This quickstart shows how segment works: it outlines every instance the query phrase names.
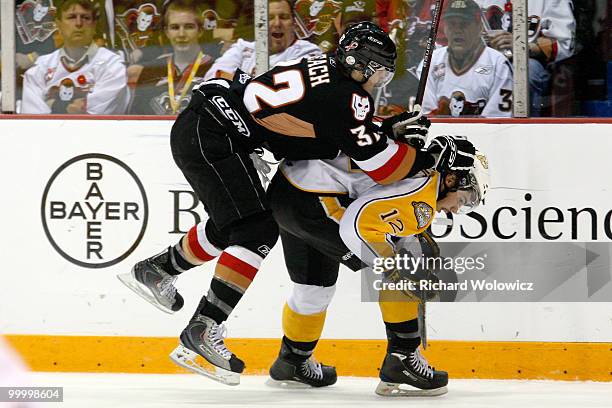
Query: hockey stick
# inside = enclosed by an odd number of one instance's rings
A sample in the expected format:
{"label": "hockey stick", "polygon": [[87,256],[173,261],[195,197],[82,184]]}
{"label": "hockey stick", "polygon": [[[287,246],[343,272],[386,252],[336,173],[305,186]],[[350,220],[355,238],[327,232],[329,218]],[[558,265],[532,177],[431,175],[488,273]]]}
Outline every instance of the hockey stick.
{"label": "hockey stick", "polygon": [[[435,4],[435,8],[432,15],[432,23],[428,37],[423,58],[423,66],[419,80],[414,104],[411,110],[403,113],[410,113],[410,123],[421,123],[422,109],[422,104],[426,87],[432,57],[435,46],[435,42],[437,34],[444,1],[442,0],[436,0]],[[424,142],[423,138],[415,137],[408,137],[404,140],[412,146],[419,150],[424,147]],[[396,115],[395,123],[401,123],[401,119],[399,119],[403,114]],[[391,126],[396,126],[393,123]]]}
{"label": "hockey stick", "polygon": [[444,0],[436,0],[436,6],[432,16],[432,25],[428,37],[423,59],[424,60],[415,100],[415,103],[413,107],[413,111],[421,111],[422,107],[421,105],[423,100],[433,53],[435,46],[435,42],[438,30],[440,18],[441,17]]}
{"label": "hockey stick", "polygon": [[[417,236],[422,247],[424,256],[430,258],[440,258],[440,248],[428,231],[425,231]],[[427,349],[427,339],[426,316],[426,306],[427,300],[424,296],[422,291],[422,295],[418,305],[418,325],[423,349]]]}

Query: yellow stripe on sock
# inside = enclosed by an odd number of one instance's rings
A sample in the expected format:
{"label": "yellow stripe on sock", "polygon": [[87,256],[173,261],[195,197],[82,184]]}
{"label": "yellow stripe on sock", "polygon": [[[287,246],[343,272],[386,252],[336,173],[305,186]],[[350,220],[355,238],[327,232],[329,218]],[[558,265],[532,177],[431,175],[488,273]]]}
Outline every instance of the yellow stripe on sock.
{"label": "yellow stripe on sock", "polygon": [[380,298],[379,304],[383,318],[383,321],[391,323],[398,323],[408,321],[417,318],[418,314],[418,302],[409,301],[407,296],[400,291],[392,290],[394,291],[379,291]]}
{"label": "yellow stripe on sock", "polygon": [[283,329],[285,336],[291,340],[299,342],[311,342],[319,339],[323,329],[326,313],[326,311],[310,315],[304,315],[293,311],[286,303],[283,310]]}

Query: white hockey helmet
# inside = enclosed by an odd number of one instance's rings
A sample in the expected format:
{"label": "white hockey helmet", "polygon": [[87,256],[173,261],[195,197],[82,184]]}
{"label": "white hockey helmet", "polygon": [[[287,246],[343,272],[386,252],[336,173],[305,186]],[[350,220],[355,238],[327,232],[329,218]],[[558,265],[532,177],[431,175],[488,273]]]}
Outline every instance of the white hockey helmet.
{"label": "white hockey helmet", "polygon": [[484,199],[490,185],[489,167],[487,157],[480,151],[476,150],[475,155],[474,165],[464,176],[460,178],[459,184],[455,190],[469,192],[468,197],[458,211],[461,214],[466,214],[476,209]]}

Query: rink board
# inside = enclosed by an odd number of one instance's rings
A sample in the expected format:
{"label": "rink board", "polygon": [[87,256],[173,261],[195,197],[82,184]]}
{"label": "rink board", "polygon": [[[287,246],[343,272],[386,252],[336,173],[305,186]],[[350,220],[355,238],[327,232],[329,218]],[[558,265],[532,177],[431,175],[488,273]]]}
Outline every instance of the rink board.
{"label": "rink board", "polygon": [[[170,372],[176,369],[164,360],[202,294],[206,292],[213,268],[212,263],[182,276],[177,286],[187,301],[184,309],[175,316],[162,315],[130,293],[114,276],[130,269],[134,262],[176,242],[203,212],[201,206],[194,209],[191,190],[171,159],[168,136],[172,122],[167,120],[4,120],[0,121],[0,169],[4,185],[0,220],[5,232],[0,238],[5,272],[0,290],[0,332],[14,336],[10,339],[36,370],[95,371],[133,371]],[[431,133],[468,134],[489,157],[495,186],[480,212],[489,226],[480,240],[505,242],[493,230],[514,234],[512,241],[545,242],[535,219],[529,229],[523,208],[529,207],[536,218],[548,208],[557,208],[564,220],[546,225],[546,234],[558,236],[557,242],[611,242],[609,221],[612,208],[610,185],[607,175],[612,144],[610,123],[542,123],[507,121],[497,124],[435,123]],[[536,303],[466,303],[432,304],[429,309],[429,333],[437,365],[453,368],[461,377],[500,378],[610,379],[612,329],[610,299],[601,297],[611,289],[609,270],[588,303],[560,302],[552,295]],[[376,304],[360,302],[360,276],[343,270],[328,316],[320,352],[341,362],[345,375],[371,375],[382,356],[384,331]],[[278,245],[264,263],[262,271],[229,321],[230,335],[244,351],[244,357],[262,352],[249,366],[253,373],[265,370],[276,349],[276,341],[282,334],[280,328],[282,306],[291,287]],[[471,219],[457,219],[446,241],[462,241],[461,229],[472,235],[477,227]],[[74,358],[75,341],[90,345],[100,344],[99,359]],[[597,215],[594,226],[587,217],[574,224],[567,215],[570,208],[591,208]],[[586,271],[579,271],[556,291],[571,289]],[[107,204],[99,208],[87,208],[86,201],[101,196]],[[516,217],[504,212],[494,223],[494,213],[502,207],[516,208]],[[357,349],[366,354],[362,365],[352,366]],[[36,343],[49,345],[33,355],[31,346]],[[557,362],[551,372],[542,365],[544,361]],[[496,364],[515,361],[504,371]],[[480,358],[470,353],[472,346]]]}
{"label": "rink board", "polygon": [[[439,340],[430,342],[425,353],[428,361],[440,369],[447,370],[452,378],[497,379],[528,379],[612,381],[610,358],[612,351],[612,343],[508,342],[445,341]],[[8,337],[9,342],[17,349],[32,370],[52,372],[103,372],[163,374],[188,372],[170,361],[168,355],[178,343],[176,338],[101,336],[52,336],[23,335]],[[377,376],[386,351],[386,342],[381,340],[324,340],[319,341],[315,354],[317,360],[337,367],[338,375],[345,376],[368,377]],[[227,339],[228,347],[246,362],[245,374],[265,375],[278,354],[280,339]]]}

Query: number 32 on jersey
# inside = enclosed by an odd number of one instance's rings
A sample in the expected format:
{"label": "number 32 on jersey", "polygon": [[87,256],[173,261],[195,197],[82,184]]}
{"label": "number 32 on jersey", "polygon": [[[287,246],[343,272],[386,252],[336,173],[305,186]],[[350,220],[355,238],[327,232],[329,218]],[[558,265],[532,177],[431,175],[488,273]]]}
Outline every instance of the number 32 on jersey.
{"label": "number 32 on jersey", "polygon": [[274,74],[273,79],[275,88],[272,88],[260,82],[253,81],[246,88],[243,100],[248,111],[252,114],[256,113],[262,109],[261,102],[273,108],[277,108],[297,102],[303,98],[305,93],[305,85],[303,77],[299,70],[289,70]]}
{"label": "number 32 on jersey", "polygon": [[350,129],[351,133],[355,135],[357,139],[358,146],[368,146],[378,142],[381,138],[380,134],[374,133],[375,134],[366,133],[366,125],[362,125],[355,128]]}

